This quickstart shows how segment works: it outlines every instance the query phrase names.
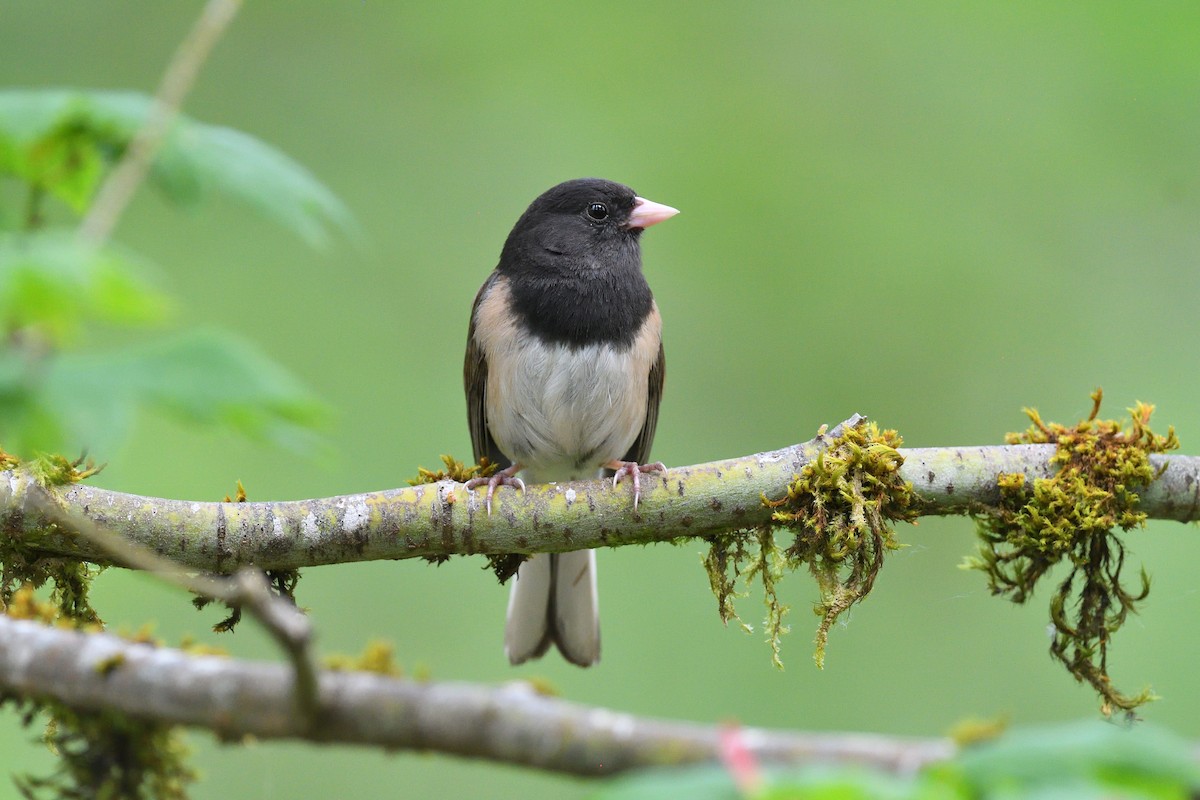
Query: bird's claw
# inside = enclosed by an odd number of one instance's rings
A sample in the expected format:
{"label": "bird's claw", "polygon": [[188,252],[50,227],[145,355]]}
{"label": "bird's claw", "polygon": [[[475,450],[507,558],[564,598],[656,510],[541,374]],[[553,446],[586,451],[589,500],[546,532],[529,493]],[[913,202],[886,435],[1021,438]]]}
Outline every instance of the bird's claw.
{"label": "bird's claw", "polygon": [[613,485],[615,489],[622,477],[631,476],[633,486],[633,509],[637,510],[640,498],[641,490],[640,474],[655,472],[665,472],[667,468],[661,461],[642,465],[632,461],[625,461],[615,460],[603,465],[607,468],[614,470]]}
{"label": "bird's claw", "polygon": [[505,469],[499,471],[488,477],[478,477],[472,478],[465,483],[465,488],[469,491],[486,484],[488,488],[485,501],[486,511],[490,517],[492,510],[492,499],[497,486],[509,486],[519,488],[523,496],[526,490],[524,481],[515,474],[522,468],[519,464],[515,464]]}

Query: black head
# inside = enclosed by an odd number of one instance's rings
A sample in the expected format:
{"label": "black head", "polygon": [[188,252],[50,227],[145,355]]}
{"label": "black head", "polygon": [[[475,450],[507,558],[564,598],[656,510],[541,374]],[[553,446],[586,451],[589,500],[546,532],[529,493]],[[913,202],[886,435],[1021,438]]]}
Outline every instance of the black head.
{"label": "black head", "polygon": [[607,180],[588,178],[564,182],[550,189],[534,200],[515,225],[505,244],[500,263],[501,272],[523,271],[527,269],[560,274],[608,268],[619,261],[640,269],[638,241],[642,228],[630,226],[630,219],[638,199],[636,193],[629,187]]}
{"label": "black head", "polygon": [[639,238],[643,229],[677,213],[674,209],[639,198],[631,188],[611,181],[590,178],[567,181],[538,196],[519,219],[505,242],[497,271],[508,278],[516,313],[526,327],[549,339],[578,345],[597,340],[629,342],[652,307],[652,294],[642,274]]}

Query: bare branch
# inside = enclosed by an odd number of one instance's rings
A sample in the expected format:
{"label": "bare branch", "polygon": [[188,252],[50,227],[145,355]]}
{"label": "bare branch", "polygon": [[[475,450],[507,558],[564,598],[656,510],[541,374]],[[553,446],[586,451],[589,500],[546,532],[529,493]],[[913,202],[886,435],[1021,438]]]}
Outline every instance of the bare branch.
{"label": "bare branch", "polygon": [[[452,481],[353,495],[288,502],[210,503],[142,497],[76,484],[43,490],[23,468],[0,473],[0,532],[23,538],[28,547],[100,561],[112,560],[101,549],[66,532],[47,529],[33,497],[45,491],[59,509],[80,515],[183,566],[196,571],[228,573],[247,565],[280,570],[335,563],[454,554],[557,552],[727,533],[770,522],[771,512],[760,499],[782,497],[789,482],[837,431],[805,443],[749,456],[672,469],[646,484],[638,510],[633,510],[628,486],[597,480],[529,487],[527,492],[499,491],[490,517],[483,508],[482,495]],[[997,477],[1002,473],[1023,473],[1030,479],[1052,475],[1053,444],[905,449],[901,475],[912,482],[927,515],[969,514],[998,502]],[[1141,494],[1139,509],[1153,518],[1189,521],[1200,518],[1200,456],[1150,456],[1161,473]]]}
{"label": "bare branch", "polygon": [[[313,729],[293,705],[293,670],[282,665],[187,654],[178,650],[131,642],[108,634],[86,634],[0,616],[0,690],[57,699],[79,709],[115,709],[134,716],[207,729],[223,737],[282,738],[445,753],[586,776],[611,775],[639,767],[673,765],[716,760],[719,752],[719,727],[644,718],[600,708],[587,707],[538,694],[522,682],[495,688],[459,683],[420,682],[361,672],[320,672],[321,726]],[[756,758],[773,763],[858,763],[894,772],[907,772],[953,755],[953,745],[945,739],[905,739],[862,734],[804,733],[744,729],[741,737]]]}

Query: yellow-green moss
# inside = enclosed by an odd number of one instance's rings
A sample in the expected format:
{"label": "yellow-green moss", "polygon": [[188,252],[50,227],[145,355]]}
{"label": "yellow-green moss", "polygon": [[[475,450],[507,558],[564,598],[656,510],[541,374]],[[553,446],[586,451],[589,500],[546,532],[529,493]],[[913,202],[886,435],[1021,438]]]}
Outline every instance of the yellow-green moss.
{"label": "yellow-green moss", "polygon": [[816,632],[814,657],[818,667],[823,666],[829,628],[845,610],[868,595],[882,565],[885,553],[898,547],[890,522],[915,518],[912,485],[899,478],[901,437],[893,430],[881,430],[873,422],[846,427],[793,478],[784,497],[774,500],[763,497],[763,503],[774,510],[773,522],[794,532],[790,545],[780,546],[774,529],[766,527],[750,533],[712,537],[705,564],[723,621],[735,619],[734,603],[738,578],[747,583],[758,577],[763,587],[766,610],[765,629],[776,666],[780,666],[780,638],[788,630],[783,621],[789,608],[778,599],[777,585],[785,574],[805,566],[816,579],[821,597],[813,609],[821,619]]}
{"label": "yellow-green moss", "polygon": [[1,445],[0,447],[0,471],[10,470],[19,465],[20,459],[16,456],[5,451]]}
{"label": "yellow-green moss", "polygon": [[[51,522],[43,529],[33,529],[0,537],[0,613],[7,613],[19,588],[28,586],[35,590],[50,586],[50,600],[57,608],[56,616],[79,625],[101,624],[101,619],[91,604],[89,593],[92,581],[104,568],[75,558],[49,554],[38,547],[39,541],[51,533],[62,535],[63,531]],[[59,473],[57,480],[75,480],[92,473],[73,471],[72,462],[61,459],[68,471]],[[20,468],[30,470],[29,474],[40,480],[37,464],[52,463],[44,459]]]}
{"label": "yellow-green moss", "polygon": [[55,769],[49,776],[14,775],[13,779],[24,796],[32,798],[105,798],[175,800],[185,798],[188,784],[195,780],[196,774],[187,764],[188,750],[177,728],[136,719],[114,711],[82,712],[59,703],[7,697],[0,701],[14,706],[27,726],[43,712],[51,715],[42,740],[59,757]]}
{"label": "yellow-green moss", "polygon": [[93,476],[103,470],[104,464],[97,466],[92,460],[82,456],[74,460],[69,460],[64,456],[56,454],[52,455],[42,455],[27,464],[35,478],[44,486],[64,485],[78,482]]}
{"label": "yellow-green moss", "polygon": [[223,501],[227,503],[243,503],[247,502],[248,497],[245,489],[240,479],[236,481],[235,495],[231,498],[228,494],[225,496]]}
{"label": "yellow-green moss", "polygon": [[[481,459],[479,464],[468,466],[449,455],[444,454],[440,457],[446,469],[433,471],[423,467],[418,467],[418,474],[406,482],[411,486],[433,483],[448,479],[460,483],[464,483],[476,477],[487,477],[495,473],[499,465],[491,462],[486,456]],[[486,554],[487,562],[485,568],[491,570],[502,584],[514,575],[528,556],[520,554]],[[450,556],[442,554],[423,556],[423,560],[438,565],[449,560]],[[455,503],[455,495],[449,493],[445,499],[447,503]]]}
{"label": "yellow-green moss", "polygon": [[492,463],[485,457],[481,460],[480,464],[468,466],[449,455],[444,454],[440,457],[446,468],[434,471],[419,466],[417,475],[407,481],[408,485],[413,486],[441,481],[448,479],[461,483],[465,482],[475,477],[487,477],[495,472],[498,465]]}
{"label": "yellow-green moss", "polygon": [[1123,582],[1126,551],[1113,529],[1127,531],[1143,525],[1147,515],[1139,511],[1137,489],[1146,486],[1157,476],[1148,456],[1178,448],[1178,441],[1172,428],[1162,437],[1148,427],[1153,406],[1138,402],[1130,411],[1131,424],[1097,419],[1103,394],[1097,389],[1089,417],[1073,426],[1044,422],[1035,410],[1025,409],[1033,425],[1026,431],[1006,436],[1008,443],[1053,443],[1058,447],[1052,462],[1059,467],[1057,475],[1028,483],[1023,475],[1001,475],[999,482],[1001,504],[976,520],[982,542],[978,556],[967,559],[963,566],[985,572],[992,592],[1022,604],[1050,569],[1065,559],[1071,570],[1053,591],[1049,608],[1053,631],[1051,653],[1077,680],[1088,683],[1100,694],[1105,715],[1117,708],[1128,712],[1154,698],[1149,689],[1127,696],[1113,687],[1107,671],[1107,649],[1112,636],[1149,592],[1149,580],[1143,570],[1133,589]]}
{"label": "yellow-green moss", "polygon": [[368,642],[363,652],[358,657],[341,654],[331,654],[323,659],[324,666],[328,669],[336,671],[360,671],[395,677],[404,676],[404,669],[395,661],[394,646],[387,641],[375,639]]}

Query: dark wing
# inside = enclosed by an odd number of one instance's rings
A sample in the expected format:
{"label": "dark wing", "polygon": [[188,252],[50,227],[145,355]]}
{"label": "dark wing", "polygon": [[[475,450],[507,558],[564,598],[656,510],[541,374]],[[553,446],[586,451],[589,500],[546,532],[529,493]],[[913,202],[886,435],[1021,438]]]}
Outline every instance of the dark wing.
{"label": "dark wing", "polygon": [[640,433],[623,460],[644,464],[648,461],[652,443],[655,433],[659,408],[662,397],[665,379],[665,354],[663,346],[660,341],[657,359],[649,371],[646,416]]}
{"label": "dark wing", "polygon": [[485,355],[476,340],[475,332],[477,311],[482,300],[497,279],[494,272],[478,292],[472,308],[464,366],[464,381],[469,429],[473,448],[473,456],[477,464],[485,456],[500,468],[505,468],[511,463],[501,452],[489,432],[486,416],[485,399],[488,371]]}

